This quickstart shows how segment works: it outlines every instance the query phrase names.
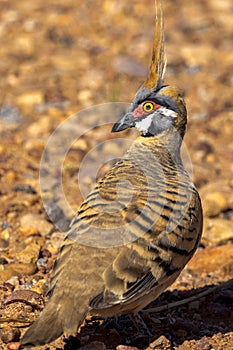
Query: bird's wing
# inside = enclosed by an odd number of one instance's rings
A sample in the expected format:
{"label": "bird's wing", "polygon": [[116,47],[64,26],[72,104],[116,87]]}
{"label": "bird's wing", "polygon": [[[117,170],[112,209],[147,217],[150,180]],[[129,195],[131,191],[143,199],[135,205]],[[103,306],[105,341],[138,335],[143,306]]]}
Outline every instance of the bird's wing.
{"label": "bird's wing", "polygon": [[[147,168],[148,162],[153,163],[152,153],[141,147],[137,157],[132,156],[133,152],[129,151],[121,160],[117,162],[103,178],[98,181],[95,187],[86,198],[79,209],[71,224],[71,227],[65,240],[51,277],[50,288],[50,293],[52,293],[58,281],[66,270],[67,261],[74,259],[79,264],[76,252],[85,248],[86,253],[84,255],[88,256],[86,264],[91,266],[91,261],[93,254],[97,256],[102,256],[103,262],[102,266],[98,267],[98,272],[103,271],[115,260],[118,254],[122,250],[125,245],[134,241],[141,237],[150,227],[153,222],[152,217],[155,216],[151,208],[146,207],[147,199],[149,194],[148,181],[148,177],[143,168],[142,161],[144,157]],[[154,184],[154,190],[153,194],[159,193],[160,186]],[[140,266],[140,278],[141,274],[142,269]],[[103,279],[101,284],[105,285]],[[147,215],[147,210],[151,212]]]}
{"label": "bird's wing", "polygon": [[[151,179],[143,168],[138,159],[136,161],[127,155],[114,166],[102,179],[98,181],[93,191],[85,199],[72,222],[68,237],[81,244],[97,247],[103,247],[110,248],[116,246],[121,246],[140,238],[153,225],[156,220],[156,214],[159,218],[160,210],[156,213],[147,202],[150,195],[150,187],[153,187],[153,197],[163,191],[164,184],[159,179],[163,177],[163,174],[159,174],[159,169],[157,178]],[[148,167],[148,162],[154,162],[154,159],[148,159],[145,163],[144,167]],[[151,152],[148,152],[148,158],[152,157]],[[145,150],[141,157],[145,156],[146,150]]]}
{"label": "bird's wing", "polygon": [[202,215],[200,198],[194,188],[192,190],[191,202],[181,221],[177,225],[173,231],[168,232],[154,231],[151,237],[147,235],[128,245],[119,253],[114,261],[104,272],[105,290],[92,299],[90,305],[94,310],[101,310],[111,308],[112,306],[120,304],[124,311],[124,305],[129,305],[136,300],[146,299],[153,289],[155,297],[150,300],[153,300],[168,286],[173,282],[193,255],[201,238],[202,228]]}
{"label": "bird's wing", "polygon": [[112,291],[106,290],[102,293],[99,294],[91,300],[90,305],[91,309],[104,309],[120,303],[121,304],[126,303],[132,300],[135,296],[139,297],[140,296],[141,297],[149,292],[154,287],[158,284],[158,283],[150,271],[144,275],[144,276],[134,283],[131,284],[128,288],[123,295],[117,295],[110,292]]}
{"label": "bird's wing", "polygon": [[[180,188],[176,178],[174,183],[166,177],[166,173],[157,166],[152,153],[142,149],[139,159],[144,157],[145,164],[150,163],[150,173],[146,172],[139,163],[126,156],[111,169],[97,184],[95,188],[87,197],[80,208],[67,237],[69,244],[86,246],[87,266],[93,264],[87,260],[92,258],[94,247],[96,255],[103,256],[103,264],[98,269],[98,274],[102,268],[101,282],[96,278],[95,284],[102,284],[102,292],[92,296],[91,307],[103,309],[115,304],[126,304],[137,298],[147,294],[158,284],[160,285],[179,272],[191,257],[196,248],[196,228],[199,224],[197,218],[193,217],[193,227],[190,226],[190,211],[195,210],[196,193],[184,175]],[[59,267],[59,263],[52,280],[52,286],[56,283]]]}

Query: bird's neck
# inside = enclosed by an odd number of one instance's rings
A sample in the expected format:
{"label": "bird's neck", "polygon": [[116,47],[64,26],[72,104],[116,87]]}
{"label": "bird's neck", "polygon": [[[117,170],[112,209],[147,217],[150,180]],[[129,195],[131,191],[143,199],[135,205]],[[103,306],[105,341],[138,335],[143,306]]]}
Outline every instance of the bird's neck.
{"label": "bird's neck", "polygon": [[180,162],[180,150],[182,142],[182,139],[180,135],[177,131],[172,130],[172,131],[168,130],[158,135],[146,137],[142,136],[139,136],[136,140],[136,142],[138,142],[144,145],[150,149],[157,153],[157,152],[161,153],[161,151],[166,153],[170,153],[172,157],[176,159]]}

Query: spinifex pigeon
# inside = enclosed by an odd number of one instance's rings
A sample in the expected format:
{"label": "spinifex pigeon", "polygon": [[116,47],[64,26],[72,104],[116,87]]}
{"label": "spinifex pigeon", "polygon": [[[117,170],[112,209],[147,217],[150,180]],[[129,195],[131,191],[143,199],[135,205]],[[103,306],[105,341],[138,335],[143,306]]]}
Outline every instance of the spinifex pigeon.
{"label": "spinifex pigeon", "polygon": [[51,279],[49,293],[50,299],[39,317],[31,326],[21,340],[22,346],[33,346],[49,343],[63,334],[67,336],[76,334],[87,313],[109,317],[115,315],[135,313],[157,298],[167,287],[173,283],[196,250],[202,233],[202,208],[198,193],[183,166],[180,154],[180,150],[186,127],[186,109],[182,94],[178,88],[162,84],[166,65],[164,50],[163,17],[161,3],[156,4],[155,34],[152,59],[149,76],[136,94],[127,114],[114,124],[112,131],[117,132],[134,127],[138,129],[140,133],[127,152],[96,185],[94,189],[87,197],[78,211],[55,264]]}

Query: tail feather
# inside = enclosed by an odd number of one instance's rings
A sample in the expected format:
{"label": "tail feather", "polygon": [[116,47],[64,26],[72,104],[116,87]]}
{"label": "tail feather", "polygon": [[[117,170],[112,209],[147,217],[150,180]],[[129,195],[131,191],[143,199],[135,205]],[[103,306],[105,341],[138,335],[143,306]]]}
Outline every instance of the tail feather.
{"label": "tail feather", "polygon": [[[67,243],[63,248],[54,270],[50,286],[50,299],[42,312],[38,318],[30,327],[22,338],[21,343],[22,346],[32,346],[43,345],[51,342],[56,339],[64,333],[66,336],[73,335],[75,336],[89,309],[89,302],[93,297],[103,290],[102,267],[96,268],[96,260],[98,255],[98,266],[102,260],[102,256],[97,249],[78,246],[74,241],[70,244]],[[93,263],[87,263],[87,257],[93,256]]]}
{"label": "tail feather", "polygon": [[[66,335],[75,335],[89,308],[89,297],[83,288],[87,288],[79,282],[79,278],[82,273],[79,268],[83,263],[78,264],[78,258],[83,256],[85,253],[79,255],[75,245],[70,244],[64,247],[58,260],[54,270],[50,286],[50,299],[42,312],[38,318],[30,327],[22,338],[21,343],[22,346],[32,346],[43,345],[51,342],[56,339],[64,333]],[[76,268],[73,266],[79,266]]]}
{"label": "tail feather", "polygon": [[[73,304],[67,300],[63,301],[63,305],[61,306],[55,303],[54,300],[50,300],[37,320],[33,323],[26,333],[25,333],[20,342],[22,346],[37,346],[46,344],[51,342],[59,337],[64,333],[67,335],[74,335],[77,333],[77,329],[85,317],[86,313],[80,314]],[[86,310],[88,310],[88,306],[87,304]]]}

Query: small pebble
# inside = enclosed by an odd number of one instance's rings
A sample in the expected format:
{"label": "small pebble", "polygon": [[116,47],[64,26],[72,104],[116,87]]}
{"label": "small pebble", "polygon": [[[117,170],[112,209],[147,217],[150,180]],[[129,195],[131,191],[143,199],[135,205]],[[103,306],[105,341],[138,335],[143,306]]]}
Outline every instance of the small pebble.
{"label": "small pebble", "polygon": [[9,327],[1,329],[0,334],[1,339],[4,343],[15,342],[19,341],[20,337],[20,330],[17,328],[7,328]]}
{"label": "small pebble", "polygon": [[50,239],[51,245],[55,248],[60,248],[64,240],[64,233],[63,233],[59,231],[54,231],[56,232],[53,232]]}
{"label": "small pebble", "polygon": [[44,301],[41,295],[34,291],[28,290],[17,290],[12,293],[5,299],[4,304],[6,304],[6,305],[13,302],[23,302],[33,307],[34,308],[39,309],[43,308],[44,304]]}
{"label": "small pebble", "polygon": [[2,224],[2,229],[4,230],[10,228],[11,226],[7,221],[3,221]]}
{"label": "small pebble", "polygon": [[40,119],[33,123],[31,123],[27,129],[27,133],[33,138],[39,137],[49,132],[51,128],[51,120],[47,115],[45,116],[40,117]]}
{"label": "small pebble", "polygon": [[195,350],[208,350],[212,349],[212,347],[207,337],[204,337],[200,339],[195,345]]}
{"label": "small pebble", "polygon": [[32,194],[36,194],[37,193],[36,191],[31,185],[27,184],[22,184],[15,186],[13,189],[14,192],[19,192],[19,191],[28,193]]}
{"label": "small pebble", "polygon": [[20,115],[19,111],[16,107],[9,105],[2,105],[0,109],[0,117],[1,121],[5,121],[7,123],[18,123],[22,120],[22,116]]}
{"label": "small pebble", "polygon": [[12,181],[16,180],[17,178],[16,172],[12,170],[11,170],[7,172],[5,176],[7,180]]}
{"label": "small pebble", "polygon": [[12,268],[12,269],[21,275],[33,275],[36,271],[37,269],[36,264],[32,263],[12,263],[7,265]]}
{"label": "small pebble", "polygon": [[20,342],[12,342],[8,344],[7,345],[8,350],[19,350],[21,347]]}
{"label": "small pebble", "polygon": [[34,214],[28,213],[23,216],[20,221],[21,227],[25,228],[35,228],[44,236],[46,235],[52,230],[53,226],[52,224],[39,215],[38,214]]}
{"label": "small pebble", "polygon": [[51,252],[46,248],[42,248],[41,250],[41,254],[44,258],[48,258],[52,256]]}
{"label": "small pebble", "polygon": [[31,155],[41,156],[41,155],[43,151],[45,146],[45,142],[41,139],[37,138],[39,139],[30,139],[25,142],[25,150]]}
{"label": "small pebble", "polygon": [[35,273],[37,269],[37,268],[36,264],[14,263],[9,263],[11,264],[1,265],[5,268],[1,271],[0,278],[0,283],[4,283],[5,282],[14,276],[18,276],[20,277],[23,275],[31,275]]}
{"label": "small pebble", "polygon": [[37,260],[37,265],[40,266],[45,266],[47,264],[48,260],[47,258],[41,258]]}
{"label": "small pebble", "polygon": [[16,103],[21,106],[28,106],[37,104],[41,104],[42,103],[44,99],[43,92],[40,90],[36,90],[32,91],[29,91],[22,94],[17,97],[16,98]]}
{"label": "small pebble", "polygon": [[160,349],[167,350],[171,350],[171,344],[169,340],[164,336],[163,335],[161,336],[149,345],[149,347],[145,350],[162,350]]}
{"label": "small pebble", "polygon": [[40,233],[38,229],[34,227],[21,227],[17,230],[21,232],[19,233],[23,233],[25,237],[26,236],[27,237],[40,235]]}
{"label": "small pebble", "polygon": [[10,237],[10,232],[9,228],[4,228],[2,232],[0,234],[0,239],[2,239],[8,241]]}
{"label": "small pebble", "polygon": [[18,276],[12,276],[10,279],[5,282],[6,283],[12,285],[12,287],[15,287],[19,285],[19,280]]}
{"label": "small pebble", "polygon": [[82,102],[86,102],[90,101],[91,97],[92,99],[92,94],[90,90],[84,89],[86,90],[83,90],[79,92],[78,91],[77,97],[78,101]]}
{"label": "small pebble", "polygon": [[9,246],[9,242],[8,241],[1,238],[0,239],[0,250],[4,250],[5,249]]}
{"label": "small pebble", "polygon": [[32,243],[28,245],[27,244],[26,248],[15,254],[15,257],[18,262],[29,264],[32,263],[36,263],[38,259],[40,252],[40,245],[39,245],[35,243]]}
{"label": "small pebble", "polygon": [[8,262],[5,258],[1,257],[0,258],[0,265],[3,265],[8,263]]}

